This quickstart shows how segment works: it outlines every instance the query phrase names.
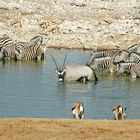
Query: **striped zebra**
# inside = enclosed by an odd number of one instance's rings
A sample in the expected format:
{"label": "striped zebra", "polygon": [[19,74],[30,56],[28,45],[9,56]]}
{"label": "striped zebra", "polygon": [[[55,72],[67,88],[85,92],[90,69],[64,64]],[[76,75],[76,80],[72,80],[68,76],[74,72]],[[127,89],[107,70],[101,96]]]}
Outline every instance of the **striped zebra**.
{"label": "striped zebra", "polygon": [[34,44],[42,45],[43,41],[43,37],[38,35],[36,36],[32,38],[31,37],[30,43],[31,45]]}
{"label": "striped zebra", "polygon": [[134,65],[131,69],[131,74],[132,78],[140,78],[140,63],[138,63]]}
{"label": "striped zebra", "polygon": [[130,74],[131,72],[131,68],[136,64],[138,63],[130,62],[119,62],[121,63],[117,63],[117,67],[116,70],[118,75],[126,73],[126,74]]}
{"label": "striped zebra", "polygon": [[38,35],[36,36],[32,38],[31,38],[29,42],[23,42],[21,41],[17,43],[25,47],[29,47],[35,44],[42,45],[43,41],[43,37]]}
{"label": "striped zebra", "polygon": [[4,34],[5,35],[0,36],[0,52],[1,50],[4,45],[7,46],[12,45],[10,44],[14,42],[13,41],[8,35]]}
{"label": "striped zebra", "polygon": [[128,61],[129,57],[129,52],[125,50],[123,50],[121,51],[114,56],[113,59],[113,63],[115,64],[116,62],[116,64],[121,62],[125,62]]}
{"label": "striped zebra", "polygon": [[128,48],[127,49],[127,50],[129,53],[132,52],[140,53],[140,43],[136,44],[135,44]]}
{"label": "striped zebra", "polygon": [[14,41],[7,35],[4,35],[0,37],[0,59],[4,59],[5,61],[5,59],[10,60],[11,59],[15,59],[17,53],[18,54],[19,53],[17,49],[14,47],[16,46]]}
{"label": "striped zebra", "polygon": [[91,63],[93,59],[97,58],[106,57],[112,57],[116,54],[120,52],[120,50],[118,49],[114,49],[110,50],[103,50],[93,51],[90,55],[88,64],[90,65],[90,63]]}
{"label": "striped zebra", "polygon": [[92,67],[94,69],[100,69],[102,70],[107,69],[110,73],[111,71],[111,73],[115,71],[116,67],[117,66],[113,64],[112,61],[112,57],[100,57],[102,58],[97,58],[93,59],[91,63],[90,62],[90,67]]}
{"label": "striped zebra", "polygon": [[45,56],[46,52],[46,47],[39,44],[37,43],[39,42],[29,45],[25,45],[24,43],[18,42],[17,42],[16,46],[16,50],[17,48],[19,52],[16,56],[16,59],[19,60],[43,60]]}
{"label": "striped zebra", "polygon": [[138,53],[132,52],[129,54],[129,58],[128,62],[134,62],[139,63],[140,61],[140,54]]}

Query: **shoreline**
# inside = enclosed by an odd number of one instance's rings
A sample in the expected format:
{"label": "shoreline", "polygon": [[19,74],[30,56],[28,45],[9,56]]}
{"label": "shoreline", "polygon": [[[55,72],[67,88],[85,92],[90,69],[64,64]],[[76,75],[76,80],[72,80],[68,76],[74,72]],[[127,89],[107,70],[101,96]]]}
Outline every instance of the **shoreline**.
{"label": "shoreline", "polygon": [[119,121],[109,120],[96,120],[89,119],[85,120],[65,119],[60,119],[54,118],[56,119],[44,118],[0,118],[0,139],[5,140],[12,140],[10,139],[17,140],[47,140],[45,139],[54,140],[58,139],[65,140],[74,140],[72,139],[81,140],[87,140],[91,139],[98,140],[108,140],[106,139],[113,140],[118,140],[116,139],[122,140],[126,140],[124,139],[130,140],[134,140],[132,139],[139,140],[140,138],[140,119],[128,120]]}

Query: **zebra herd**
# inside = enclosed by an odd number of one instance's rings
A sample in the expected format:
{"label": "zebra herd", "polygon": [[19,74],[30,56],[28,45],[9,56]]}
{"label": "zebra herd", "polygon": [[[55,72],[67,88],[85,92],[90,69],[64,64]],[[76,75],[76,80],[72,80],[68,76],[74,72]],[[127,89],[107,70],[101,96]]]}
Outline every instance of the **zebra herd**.
{"label": "zebra herd", "polygon": [[[134,77],[140,77],[140,43],[139,43],[130,47],[125,50],[121,50],[117,48],[110,50],[105,50],[93,51],[91,54],[86,66],[83,66],[76,69],[80,74],[77,78],[79,80],[89,80],[90,77],[86,77],[87,72],[85,72],[87,68],[88,70],[89,71],[93,71],[95,78],[97,82],[97,77],[95,74],[94,70],[98,70],[102,69],[103,70],[107,70],[112,73],[113,72],[117,72],[117,74],[124,74],[122,73],[131,74],[133,78]],[[24,42],[16,41],[12,39],[7,35],[3,35],[1,36],[0,37],[0,60],[12,60],[10,59],[19,60],[43,60],[46,54],[46,51],[47,47],[42,44],[43,42],[43,37],[38,35],[38,36],[33,37],[29,42]],[[67,67],[67,72],[70,71],[73,75],[73,68],[68,68]],[[68,70],[72,69],[72,71]],[[81,69],[85,68],[84,69],[84,70]],[[60,73],[60,71],[57,72]],[[75,76],[74,79],[76,79]],[[84,72],[79,72],[82,71]]]}
{"label": "zebra herd", "polygon": [[46,51],[46,47],[42,45],[43,39],[43,37],[41,36],[36,36],[32,38],[29,42],[24,42],[16,41],[12,39],[7,35],[6,34],[1,36],[0,37],[0,60],[12,60],[10,59],[17,60],[43,60],[45,56]]}
{"label": "zebra herd", "polygon": [[91,54],[87,64],[95,70],[107,70],[112,73],[113,72],[117,72],[118,75],[123,74],[131,74],[131,75],[133,78],[140,77],[140,43],[139,43],[130,47],[125,50],[121,50],[118,48],[117,48],[110,50],[105,50],[93,51]]}

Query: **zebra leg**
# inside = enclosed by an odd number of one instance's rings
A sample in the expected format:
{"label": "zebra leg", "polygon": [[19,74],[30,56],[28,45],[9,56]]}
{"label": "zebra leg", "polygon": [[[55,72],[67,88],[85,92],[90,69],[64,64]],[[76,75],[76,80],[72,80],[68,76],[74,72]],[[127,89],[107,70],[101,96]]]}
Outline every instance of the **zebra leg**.
{"label": "zebra leg", "polygon": [[41,56],[37,56],[36,59],[37,61],[41,60]]}
{"label": "zebra leg", "polygon": [[3,59],[6,60],[10,60],[10,56],[9,56],[7,51],[4,49],[3,52]]}
{"label": "zebra leg", "polygon": [[15,51],[15,60],[22,60],[22,54],[19,53]]}
{"label": "zebra leg", "polygon": [[131,72],[132,78],[136,78],[137,77],[136,72],[135,73],[132,69]]}
{"label": "zebra leg", "polygon": [[44,60],[45,56],[44,52],[41,56],[41,60]]}
{"label": "zebra leg", "polygon": [[132,74],[132,78],[137,78],[137,77],[136,73],[130,73]]}

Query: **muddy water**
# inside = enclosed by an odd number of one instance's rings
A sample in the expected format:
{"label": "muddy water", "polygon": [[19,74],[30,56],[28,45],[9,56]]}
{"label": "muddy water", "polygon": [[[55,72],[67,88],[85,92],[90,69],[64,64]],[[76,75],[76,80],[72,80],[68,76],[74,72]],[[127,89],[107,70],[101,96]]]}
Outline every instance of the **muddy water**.
{"label": "muddy water", "polygon": [[99,81],[96,85],[93,81],[86,84],[82,84],[77,82],[69,83],[59,83],[58,80],[57,75],[55,71],[55,67],[51,57],[52,54],[57,61],[58,65],[62,65],[65,54],[68,54],[66,62],[68,64],[72,64],[77,65],[86,63],[90,52],[86,51],[70,50],[55,50],[49,49],[46,57],[45,61],[41,62],[8,62],[4,63],[0,62],[0,117],[43,117],[54,118],[72,118],[71,107],[76,101],[80,101],[84,102],[85,106],[85,118],[96,119],[113,119],[112,109],[115,104],[121,104],[127,108],[127,118],[140,118],[140,109],[139,111],[140,103],[140,79],[134,80],[130,77],[111,75],[108,73],[101,73],[97,72]]}

